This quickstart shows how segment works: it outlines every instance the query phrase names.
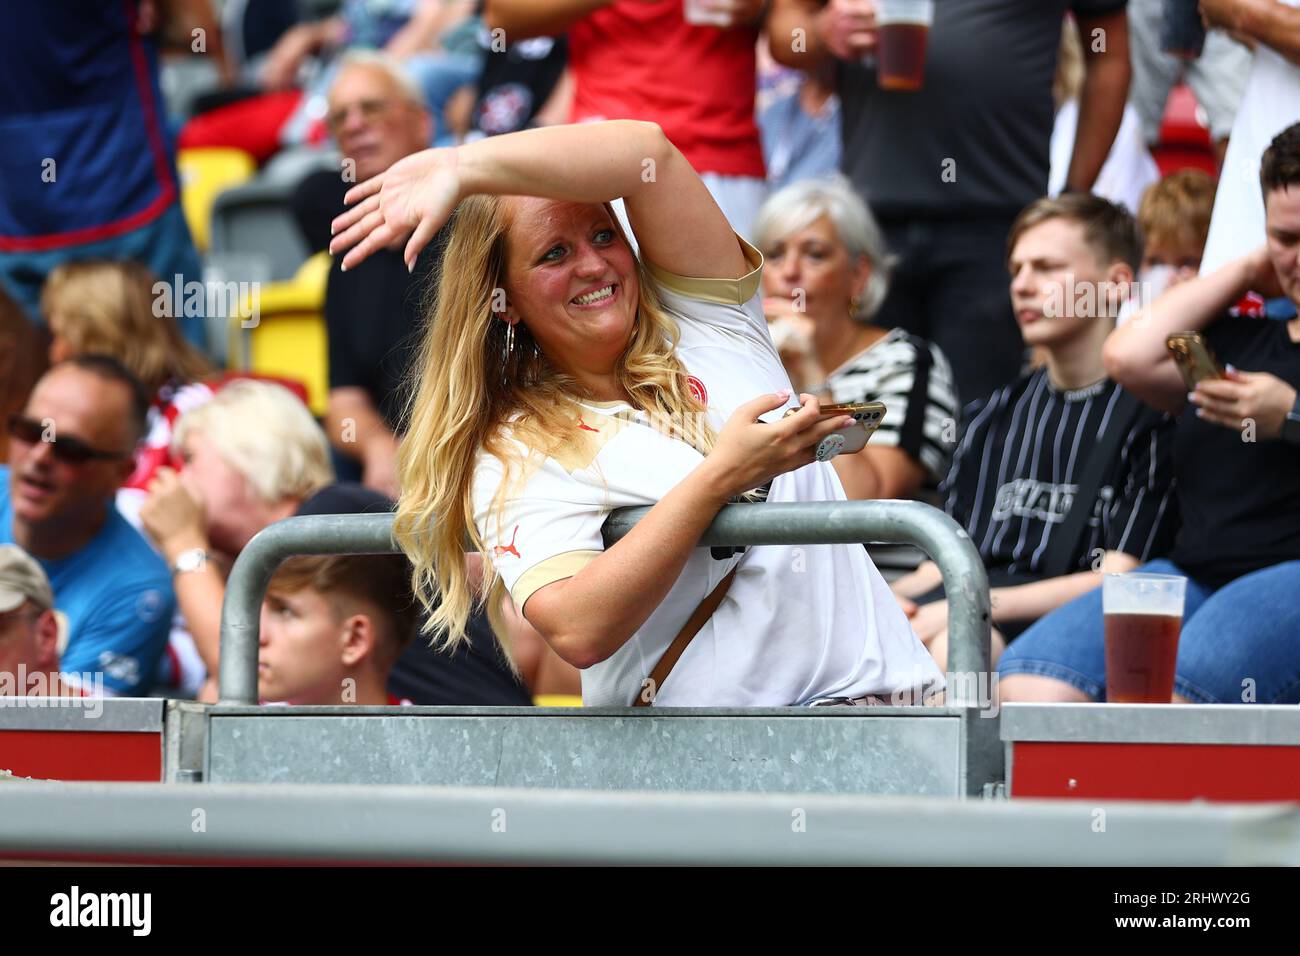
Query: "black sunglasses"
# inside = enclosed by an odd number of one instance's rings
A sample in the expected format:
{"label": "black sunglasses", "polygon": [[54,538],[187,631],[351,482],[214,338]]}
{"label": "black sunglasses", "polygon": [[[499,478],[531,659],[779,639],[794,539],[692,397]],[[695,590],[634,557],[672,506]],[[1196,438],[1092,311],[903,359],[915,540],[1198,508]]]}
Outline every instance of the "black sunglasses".
{"label": "black sunglasses", "polygon": [[[92,461],[116,461],[130,457],[131,452],[113,452],[96,449],[75,437],[61,436],[49,441],[54,457],[67,464],[77,465]],[[45,441],[46,429],[42,422],[17,414],[11,414],[8,420],[8,431],[11,437],[28,444],[34,444]]]}

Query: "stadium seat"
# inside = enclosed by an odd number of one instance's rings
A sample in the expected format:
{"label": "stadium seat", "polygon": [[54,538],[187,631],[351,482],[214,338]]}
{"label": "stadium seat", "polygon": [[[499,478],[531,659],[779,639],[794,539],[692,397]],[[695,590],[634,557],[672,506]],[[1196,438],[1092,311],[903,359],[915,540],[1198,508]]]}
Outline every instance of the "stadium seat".
{"label": "stadium seat", "polygon": [[265,275],[238,276],[234,278],[292,280],[311,253],[292,212],[291,201],[297,182],[260,177],[237,188],[225,191],[217,198],[212,214],[210,251],[215,255],[261,260],[265,265]]}
{"label": "stadium seat", "polygon": [[1216,157],[1204,113],[1190,87],[1180,83],[1172,89],[1166,103],[1166,110],[1161,124],[1159,141],[1152,151],[1162,177],[1183,168],[1198,168],[1213,176],[1217,176]]}
{"label": "stadium seat", "polygon": [[206,252],[210,243],[213,208],[217,198],[223,191],[247,182],[256,173],[256,165],[252,157],[242,150],[230,148],[181,149],[176,156],[181,185],[183,211],[195,244],[200,252]]}
{"label": "stadium seat", "polygon": [[268,161],[258,176],[258,180],[278,184],[286,184],[295,189],[308,175],[324,170],[341,173],[341,156],[337,150],[310,146],[293,146],[283,148]]}
{"label": "stadium seat", "polygon": [[252,322],[254,305],[250,298],[245,299],[229,324],[231,367],[261,375],[290,379],[302,383],[306,390],[308,407],[317,418],[325,415],[328,392],[328,348],[323,313],[325,293],[331,258],[326,252],[308,258],[290,280],[261,284],[256,305],[256,322]]}
{"label": "stadium seat", "polygon": [[535,706],[542,707],[582,707],[582,700],[581,695],[549,694],[534,695],[533,702]]}

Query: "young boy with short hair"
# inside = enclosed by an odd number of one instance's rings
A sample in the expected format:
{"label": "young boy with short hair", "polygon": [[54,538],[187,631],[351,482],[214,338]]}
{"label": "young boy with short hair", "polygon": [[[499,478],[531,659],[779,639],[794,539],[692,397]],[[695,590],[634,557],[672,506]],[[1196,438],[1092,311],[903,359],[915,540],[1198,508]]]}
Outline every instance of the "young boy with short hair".
{"label": "young boy with short hair", "polygon": [[[1128,396],[1106,375],[1101,349],[1130,290],[1142,255],[1142,238],[1132,216],[1119,206],[1092,195],[1075,193],[1031,202],[1013,223],[1008,241],[1011,302],[1026,345],[1040,349],[1046,362],[990,395],[966,406],[953,466],[941,488],[947,512],[967,530],[984,561],[991,589],[995,660],[1003,645],[1041,616],[1101,583],[1101,572],[1128,570],[1166,550],[1174,531],[1171,449],[1172,422]],[[893,585],[918,635],[942,667],[947,659],[947,611],[937,566],[928,561]],[[1080,524],[1066,521],[1078,506],[1087,509]],[[1105,456],[1099,470],[1088,466],[1097,455]]]}
{"label": "young boy with short hair", "polygon": [[1145,243],[1139,278],[1159,286],[1149,292],[1157,295],[1169,286],[1196,276],[1205,247],[1216,191],[1216,181],[1202,170],[1183,169],[1170,174],[1147,188],[1139,205],[1137,221]]}
{"label": "young boy with short hair", "polygon": [[261,611],[259,663],[259,697],[265,702],[324,705],[335,704],[383,705],[404,703],[386,691],[389,672],[418,630],[419,613],[410,589],[410,569],[404,555],[295,556],[284,563],[271,580]]}

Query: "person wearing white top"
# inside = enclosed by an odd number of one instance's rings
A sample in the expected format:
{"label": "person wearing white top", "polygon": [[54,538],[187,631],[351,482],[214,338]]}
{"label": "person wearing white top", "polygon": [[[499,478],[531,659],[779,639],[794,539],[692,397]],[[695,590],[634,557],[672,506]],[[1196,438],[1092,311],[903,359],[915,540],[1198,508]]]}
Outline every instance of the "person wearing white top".
{"label": "person wearing white top", "polygon": [[1210,26],[1221,28],[1256,48],[1246,90],[1230,134],[1199,275],[1208,277],[1229,262],[1255,250],[1265,230],[1265,211],[1258,177],[1262,153],[1278,133],[1300,119],[1300,0],[1202,0],[1200,8]]}
{"label": "person wearing white top", "polygon": [[[581,669],[585,704],[772,706],[926,693],[944,683],[862,546],[848,544],[705,549],[696,545],[723,505],[763,487],[769,501],[838,501],[845,497],[823,440],[849,423],[842,416],[822,416],[815,396],[790,397],[788,378],[766,328],[759,291],[762,255],[735,234],[697,174],[656,124],[624,120],[531,130],[410,156],[348,194],[353,208],[336,220],[331,252],[346,251],[344,269],[405,238],[408,263],[454,213],[434,310],[417,360],[409,429],[400,454],[397,538],[415,566],[420,600],[432,609],[430,628],[454,648],[477,588],[496,618],[507,593],[558,655]],[[730,587],[660,687],[646,678],[693,612],[728,579]],[[604,549],[600,529],[612,509],[650,504],[650,512],[618,544]],[[635,255],[608,205],[620,196],[640,248]],[[478,554],[462,557],[466,534]]]}
{"label": "person wearing white top", "polygon": [[[1074,19],[1067,17],[1062,22],[1061,41],[1052,91],[1056,113],[1049,146],[1048,196],[1058,196],[1066,189],[1079,121],[1079,107],[1086,75],[1082,42]],[[1125,106],[1120,125],[1090,192],[1126,207],[1131,214],[1136,214],[1144,190],[1160,179],[1159,169],[1144,140],[1140,113],[1131,102]],[[1132,29],[1132,11],[1130,7],[1130,29]]]}

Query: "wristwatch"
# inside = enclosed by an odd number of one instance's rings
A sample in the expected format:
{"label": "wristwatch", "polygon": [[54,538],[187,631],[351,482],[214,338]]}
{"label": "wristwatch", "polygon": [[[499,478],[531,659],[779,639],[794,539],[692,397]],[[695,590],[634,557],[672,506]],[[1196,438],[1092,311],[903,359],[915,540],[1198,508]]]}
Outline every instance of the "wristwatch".
{"label": "wristwatch", "polygon": [[202,548],[194,548],[181,552],[178,556],[171,570],[173,577],[181,573],[199,571],[205,567],[209,558],[208,552]]}
{"label": "wristwatch", "polygon": [[1295,404],[1287,414],[1281,426],[1281,438],[1284,442],[1295,445],[1300,445],[1300,395]]}

